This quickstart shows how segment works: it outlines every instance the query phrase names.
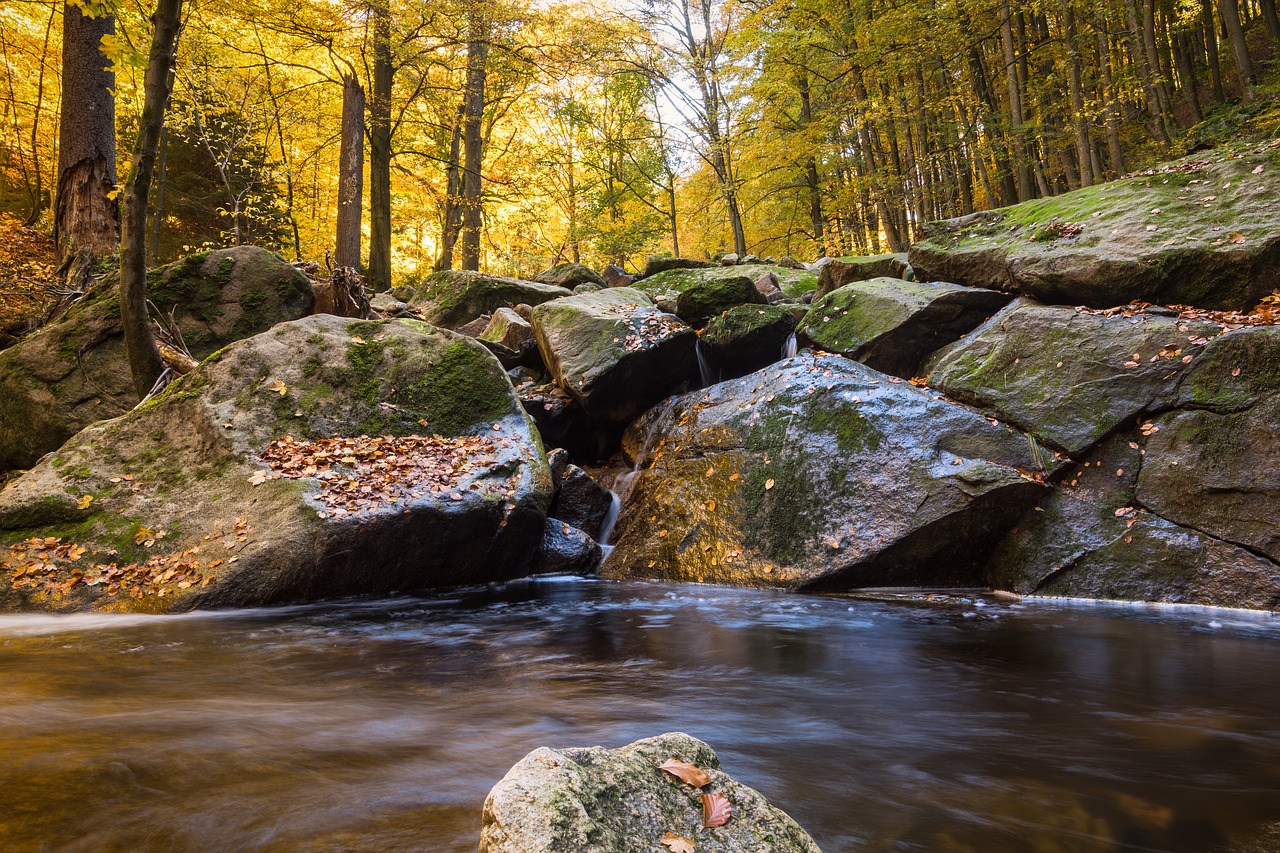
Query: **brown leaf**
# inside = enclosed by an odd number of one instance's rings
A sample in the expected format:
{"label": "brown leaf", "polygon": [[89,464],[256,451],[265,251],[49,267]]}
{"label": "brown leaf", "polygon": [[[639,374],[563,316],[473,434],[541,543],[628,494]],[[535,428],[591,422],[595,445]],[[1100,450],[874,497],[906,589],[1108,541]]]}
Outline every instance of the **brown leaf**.
{"label": "brown leaf", "polygon": [[775,483],[775,479],[769,478],[766,482],[764,486],[765,490],[770,490],[774,487]]}
{"label": "brown leaf", "polygon": [[668,848],[671,853],[695,853],[695,847],[693,842],[688,838],[670,833],[665,833],[660,840],[660,843]]}
{"label": "brown leaf", "polygon": [[730,819],[732,810],[729,801],[721,793],[702,794],[704,827],[712,828],[724,825]]}
{"label": "brown leaf", "polygon": [[706,772],[694,765],[671,758],[658,767],[668,773],[695,787],[703,787],[711,783],[711,778]]}
{"label": "brown leaf", "polygon": [[1245,238],[1240,232],[1231,232],[1228,236],[1227,241],[1233,244],[1242,244],[1245,242]]}

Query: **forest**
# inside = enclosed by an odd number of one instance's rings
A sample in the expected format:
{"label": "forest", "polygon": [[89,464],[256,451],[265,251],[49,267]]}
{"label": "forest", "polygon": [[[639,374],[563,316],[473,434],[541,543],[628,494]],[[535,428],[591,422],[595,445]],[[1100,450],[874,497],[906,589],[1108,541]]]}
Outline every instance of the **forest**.
{"label": "forest", "polygon": [[[248,3],[208,0],[181,6],[170,105],[165,114],[147,206],[147,263],[152,266],[204,248],[253,243],[298,259],[333,259],[363,270],[373,291],[452,267],[527,276],[561,261],[641,267],[650,253],[710,257],[728,252],[801,258],[905,251],[927,222],[1086,187],[1231,138],[1241,129],[1264,134],[1276,124],[1276,86],[1266,72],[1280,42],[1275,0],[944,0],[846,3],[715,0],[525,4],[503,0]],[[110,195],[128,174],[140,125],[153,9],[137,2],[12,0],[0,14],[0,210],[43,233],[68,233],[70,174],[86,156],[106,159],[94,181]]]}

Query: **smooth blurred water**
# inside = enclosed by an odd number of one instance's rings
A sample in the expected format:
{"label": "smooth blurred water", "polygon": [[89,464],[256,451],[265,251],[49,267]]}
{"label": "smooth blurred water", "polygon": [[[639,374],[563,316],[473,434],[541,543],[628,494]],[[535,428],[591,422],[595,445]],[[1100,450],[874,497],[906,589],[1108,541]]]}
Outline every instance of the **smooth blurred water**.
{"label": "smooth blurred water", "polygon": [[550,580],[473,594],[176,617],[0,617],[0,851],[475,851],[483,796],[511,765],[537,746],[615,745],[679,729],[711,742],[728,772],[760,790],[804,825],[827,851],[1274,851],[1280,811],[1280,620],[1264,615],[1018,604],[962,597],[876,601],[690,586]]}

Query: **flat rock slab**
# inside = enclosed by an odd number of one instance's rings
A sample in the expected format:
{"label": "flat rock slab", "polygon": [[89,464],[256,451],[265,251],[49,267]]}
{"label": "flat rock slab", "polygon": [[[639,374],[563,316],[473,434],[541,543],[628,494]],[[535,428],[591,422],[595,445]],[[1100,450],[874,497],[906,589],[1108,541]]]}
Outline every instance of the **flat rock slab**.
{"label": "flat rock slab", "polygon": [[[720,769],[719,759],[709,745],[684,733],[669,733],[613,750],[603,748],[537,749],[516,764],[491,791],[485,801],[479,853],[667,853],[662,838],[685,838],[701,853],[819,853],[819,847],[801,827],[758,792],[732,779]],[[733,811],[726,825],[703,828],[702,793],[717,793],[727,798]],[[672,758],[705,770],[712,782],[698,789],[657,768]]]}
{"label": "flat rock slab", "polygon": [[590,420],[605,423],[625,423],[667,396],[679,385],[697,378],[695,331],[676,317],[659,310],[645,293],[631,288],[612,288],[544,303],[533,309],[532,323],[542,357],[555,382],[577,400]]}
{"label": "flat rock slab", "polygon": [[231,345],[176,382],[152,402],[119,418],[89,427],[0,492],[0,610],[166,612],[376,594],[506,580],[526,573],[538,549],[551,496],[550,475],[536,435],[498,362],[475,341],[416,321],[358,321],[315,315]]}
{"label": "flat rock slab", "polygon": [[1070,308],[1047,306],[1019,299],[945,352],[929,365],[928,383],[934,388],[961,402],[973,405],[1073,456],[1084,452],[1122,424],[1144,413],[1158,411],[1174,403],[1180,378],[1208,340],[1223,330],[1218,324],[1144,312],[1131,317],[1083,313]]}
{"label": "flat rock slab", "polygon": [[[106,276],[60,318],[0,353],[0,471],[27,467],[89,424],[123,414],[137,404],[119,317],[118,279],[114,274]],[[315,298],[310,280],[281,257],[258,247],[240,247],[196,254],[147,273],[147,296],[167,316],[171,311],[189,349],[197,360],[236,340],[262,332],[279,322],[298,318],[310,313]]]}
{"label": "flat rock slab", "polygon": [[851,283],[886,277],[900,279],[913,279],[913,272],[904,253],[867,256],[853,256],[838,258],[822,258],[814,264],[819,280],[815,295],[815,299]]}
{"label": "flat rock slab", "polygon": [[840,356],[801,355],[750,375],[668,401],[645,414],[624,436],[624,450],[639,464],[615,531],[616,546],[601,568],[602,575],[806,589],[844,589],[873,586],[981,584],[985,554],[1036,499],[1042,488],[1034,478],[1053,471],[1054,457],[1008,427],[995,425],[975,412]]}
{"label": "flat rock slab", "polygon": [[798,332],[798,336],[812,346],[856,359],[880,371],[904,378],[911,378],[928,355],[971,331],[1006,305],[1012,297],[998,291],[941,283],[915,283],[896,278],[879,277],[846,285],[815,299]]}
{"label": "flat rock slab", "polygon": [[1046,303],[1111,307],[1138,301],[1248,311],[1280,284],[1280,145],[1213,150],[1175,162],[1156,171],[998,210],[931,225],[929,238],[913,245],[908,256],[919,280],[941,280],[1026,294]]}
{"label": "flat rock slab", "polygon": [[429,323],[453,329],[460,327],[484,315],[491,315],[500,308],[513,308],[519,304],[535,305],[554,299],[570,296],[572,291],[563,287],[463,270],[447,270],[433,273],[425,278],[406,301],[420,312]]}

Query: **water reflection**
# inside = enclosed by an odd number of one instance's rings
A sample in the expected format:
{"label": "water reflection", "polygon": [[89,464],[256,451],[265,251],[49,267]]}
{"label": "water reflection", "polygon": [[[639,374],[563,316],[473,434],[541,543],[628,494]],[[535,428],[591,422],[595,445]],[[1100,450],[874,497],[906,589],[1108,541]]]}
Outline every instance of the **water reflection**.
{"label": "water reflection", "polygon": [[967,596],[936,602],[872,601],[699,587],[545,581],[471,595],[166,618],[0,617],[0,849],[16,851],[418,851],[475,850],[483,794],[517,760],[537,745],[617,745],[667,730],[686,730],[716,745],[727,769],[787,809],[830,851],[1271,851],[1280,814],[1280,621],[1266,617],[1019,605]]}

